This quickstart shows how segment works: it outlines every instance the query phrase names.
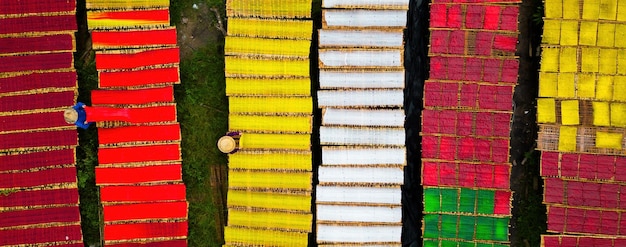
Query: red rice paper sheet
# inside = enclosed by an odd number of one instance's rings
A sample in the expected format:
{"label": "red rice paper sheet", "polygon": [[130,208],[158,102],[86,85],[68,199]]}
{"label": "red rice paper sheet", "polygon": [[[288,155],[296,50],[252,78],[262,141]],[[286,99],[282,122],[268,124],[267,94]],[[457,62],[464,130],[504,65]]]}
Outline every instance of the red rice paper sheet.
{"label": "red rice paper sheet", "polygon": [[431,65],[430,80],[447,80],[464,81],[483,82],[506,84],[514,85],[517,81],[517,76],[519,65],[518,59],[499,58],[453,57],[431,56]]}
{"label": "red rice paper sheet", "polygon": [[154,26],[159,25],[169,25],[170,21],[169,16],[169,9],[137,9],[133,10],[123,10],[119,11],[115,10],[114,11],[108,10],[100,11],[91,13],[88,17],[88,22],[99,20],[108,21],[115,23],[127,23],[125,24],[120,24],[119,27],[128,27],[137,26],[142,27],[145,23],[149,23]]}
{"label": "red rice paper sheet", "polygon": [[182,177],[181,164],[176,164],[174,165],[158,165],[138,167],[96,167],[95,174],[96,172],[96,185],[109,185],[116,184],[114,185],[132,184],[168,181],[181,181]]}
{"label": "red rice paper sheet", "polygon": [[[454,18],[448,18],[447,10],[447,5],[443,4],[432,4],[430,7],[430,27],[433,28],[441,28],[452,27],[452,23],[448,25],[448,19],[450,19],[450,21],[454,20]],[[450,16],[454,17],[453,14],[455,13],[453,9],[451,9],[450,12]],[[460,9],[459,7],[458,12],[460,15]]]}
{"label": "red rice paper sheet", "polygon": [[7,227],[22,226],[47,223],[80,223],[80,216],[79,207],[75,206],[55,208],[47,208],[27,210],[11,211],[0,212],[0,227]]}
{"label": "red rice paper sheet", "polygon": [[[82,234],[80,224],[75,225],[51,227],[5,230],[0,231],[0,246],[24,244],[31,245],[39,243],[59,242],[74,241],[78,241],[82,242]],[[73,247],[84,246],[81,244],[68,244],[62,246],[69,247]]]}
{"label": "red rice paper sheet", "polygon": [[7,34],[15,34],[35,32],[37,33],[42,32],[57,32],[74,33],[77,29],[76,17],[74,13],[73,14],[48,16],[30,16],[10,18],[0,18],[0,35]]}
{"label": "red rice paper sheet", "polygon": [[[447,30],[431,30],[431,47],[430,52],[433,54],[444,54],[467,55],[494,56],[501,55],[493,53],[496,51],[505,52],[510,52],[512,56],[516,49],[517,39],[517,34],[499,34],[488,31]],[[466,42],[474,43],[474,47],[466,47]],[[476,39],[473,41],[467,41],[465,37],[472,37]],[[486,60],[490,60],[501,61],[501,59],[491,58],[486,58]],[[498,74],[496,72],[496,80]],[[484,81],[492,81],[486,79]]]}
{"label": "red rice paper sheet", "polygon": [[466,5],[465,22],[465,28],[470,29],[482,29],[483,27],[483,23],[485,12],[484,6],[479,5],[475,5],[471,4],[473,5]]}
{"label": "red rice paper sheet", "polygon": [[176,122],[176,105],[167,105],[165,106],[161,106],[138,108],[130,108],[130,112],[131,122],[136,123],[164,122]]}
{"label": "red rice paper sheet", "polygon": [[114,104],[143,104],[159,102],[165,102],[169,103],[174,101],[173,93],[173,86],[168,86],[164,87],[132,90],[124,89],[126,90],[95,90],[91,91],[92,105]]}
{"label": "red rice paper sheet", "polygon": [[512,196],[512,192],[510,191],[495,191],[494,204],[494,214],[510,215],[512,214],[511,210],[512,210],[511,204]]}
{"label": "red rice paper sheet", "polygon": [[55,51],[73,51],[74,49],[73,35],[69,34],[58,34],[56,35],[52,35],[32,37],[22,37],[0,38],[0,53],[28,53],[32,52]]}
{"label": "red rice paper sheet", "polygon": [[425,106],[430,107],[462,108],[467,109],[497,110],[502,111],[510,111],[510,103],[513,93],[514,85],[490,85],[470,83],[456,83],[433,81],[427,81],[425,85],[425,97],[424,95]]}
{"label": "red rice paper sheet", "polygon": [[471,136],[496,137],[509,138],[510,130],[511,113],[491,112],[479,112],[448,110],[435,110],[427,109],[422,111],[422,132],[434,134],[451,134],[461,136]]}
{"label": "red rice paper sheet", "polygon": [[132,147],[112,147],[100,148],[98,153],[99,163],[101,164],[119,164],[137,162],[172,161],[178,161],[181,159],[180,148],[180,144],[168,144],[166,145],[138,146]]}
{"label": "red rice paper sheet", "polygon": [[435,54],[448,54],[449,43],[450,39],[450,30],[431,30],[430,51],[428,52]]}
{"label": "red rice paper sheet", "polygon": [[[502,86],[489,86],[481,85],[479,88],[479,92],[476,97],[478,101],[478,108],[483,109],[509,111],[512,109],[510,104],[513,94],[513,90],[514,86],[510,85]],[[464,91],[462,88],[461,93],[463,97]]]}
{"label": "red rice paper sheet", "polygon": [[17,3],[13,0],[2,0],[0,3],[0,15],[21,14],[43,13],[56,12],[74,12],[76,9],[76,1],[60,0],[21,0]]}
{"label": "red rice paper sheet", "polygon": [[494,38],[493,45],[494,49],[509,52],[515,52],[516,50],[517,40],[517,36],[507,35],[500,35],[496,34]]}
{"label": "red rice paper sheet", "polygon": [[[477,55],[486,56],[491,56],[495,54],[493,54],[494,48],[493,41],[496,35],[495,33],[486,31],[481,31],[476,33],[475,40],[475,47],[474,47],[476,56]],[[489,76],[485,72],[485,77]]]}
{"label": "red rice paper sheet", "polygon": [[25,170],[34,168],[55,166],[62,165],[70,165],[75,164],[75,155],[73,149],[63,149],[59,150],[36,152],[25,154],[8,155],[0,156],[0,172],[15,170]]}
{"label": "red rice paper sheet", "polygon": [[110,205],[105,205],[103,208],[104,222],[120,221],[125,220],[163,219],[174,219],[187,218],[187,202],[183,201],[178,202],[148,203],[132,204]]}
{"label": "red rice paper sheet", "polygon": [[124,121],[132,123],[141,123],[164,122],[172,122],[176,121],[176,107],[173,103],[169,105],[152,107],[136,108],[103,107],[103,106],[85,108],[87,119],[90,122],[113,121]]}
{"label": "red rice paper sheet", "polygon": [[94,30],[91,34],[94,47],[109,47],[113,48],[126,47],[139,46],[143,47],[148,46],[164,46],[168,45],[175,46],[177,43],[177,34],[175,28],[166,28],[168,29],[150,30],[108,30],[104,31]]}
{"label": "red rice paper sheet", "polygon": [[548,205],[548,231],[567,233],[601,234],[606,235],[626,235],[626,214],[614,211],[585,208],[574,208],[559,206],[552,206]]}
{"label": "red rice paper sheet", "polygon": [[480,1],[472,0],[434,0],[433,3],[454,3],[458,4],[463,3],[506,3],[519,3],[522,1],[518,0],[478,0]]}
{"label": "red rice paper sheet", "polygon": [[136,126],[109,128],[101,128],[98,132],[98,140],[101,145],[128,142],[138,142],[149,141],[153,142],[162,141],[179,141],[181,137],[180,134],[180,124],[173,124],[171,125]]}
{"label": "red rice paper sheet", "polygon": [[543,240],[542,242],[544,247],[565,247],[580,246],[580,247],[589,246],[617,247],[626,246],[626,238],[618,238],[605,236],[601,237],[588,236],[580,236],[558,235],[542,235]]}
{"label": "red rice paper sheet", "polygon": [[[593,180],[603,180],[626,181],[626,174],[621,171],[626,171],[626,157],[617,155],[608,155],[586,154],[564,154],[561,156],[567,160],[572,160],[578,158],[578,177]],[[566,175],[575,174],[574,169],[566,169]],[[567,168],[573,168],[573,167],[566,165]]]}
{"label": "red rice paper sheet", "polygon": [[134,53],[115,53],[117,54],[96,52],[96,68],[99,70],[124,69],[130,69],[144,67],[171,64],[179,64],[179,48],[160,48],[158,49],[152,49],[144,50]]}
{"label": "red rice paper sheet", "polygon": [[423,144],[423,151],[422,157],[428,159],[438,159],[450,161],[467,160],[465,161],[483,162],[504,163],[508,162],[508,153],[507,151],[509,146],[508,139],[493,139],[485,138],[463,137],[441,136],[423,136],[422,142]]}
{"label": "red rice paper sheet", "polygon": [[560,170],[559,159],[560,153],[558,152],[552,152],[545,151],[541,152],[541,170],[540,172],[542,177],[552,177],[559,176]]}
{"label": "red rice paper sheet", "polygon": [[78,141],[77,131],[72,129],[70,130],[38,132],[29,132],[6,134],[0,135],[0,150],[8,150],[22,148],[54,147],[61,146],[65,147],[76,146]]}
{"label": "red rice paper sheet", "polygon": [[107,244],[108,247],[187,247],[187,243],[186,240],[182,239],[181,240],[177,240],[161,241],[157,242],[139,243],[129,243],[111,244]]}
{"label": "red rice paper sheet", "polygon": [[626,185],[615,184],[611,183],[604,183],[586,182],[567,180],[563,180],[556,178],[546,178],[545,180],[544,203],[562,204],[572,206],[618,209],[626,209],[626,203],[619,203],[623,198],[622,194],[626,194]]}
{"label": "red rice paper sheet", "polygon": [[440,186],[438,185],[457,187],[500,189],[509,189],[510,185],[509,183],[511,165],[507,164],[495,164],[491,165],[485,164],[473,164],[448,162],[426,161],[423,164],[423,185],[428,186]]}
{"label": "red rice paper sheet", "polygon": [[78,191],[75,187],[71,189],[58,189],[44,190],[22,191],[13,192],[6,196],[0,196],[0,207],[9,207],[30,206],[53,205],[63,205],[78,204]]}
{"label": "red rice paper sheet", "polygon": [[37,72],[29,74],[11,77],[0,78],[0,93],[6,93],[38,89],[51,88],[66,88],[70,87],[75,88],[77,85],[77,74],[73,71],[68,72]]}
{"label": "red rice paper sheet", "polygon": [[[515,32],[519,31],[518,30],[518,23],[517,18],[519,14],[519,6],[508,6],[503,8],[502,12],[502,16],[500,25],[500,29]],[[518,2],[520,1],[514,0],[510,0],[513,1]]]}
{"label": "red rice paper sheet", "polygon": [[[27,110],[45,109],[65,107],[68,108],[74,105],[75,91],[66,91],[64,92],[53,92],[41,94],[34,94],[10,96],[6,96],[0,97],[0,112],[7,112]],[[64,119],[61,114],[59,118]]]}
{"label": "red rice paper sheet", "polygon": [[100,77],[99,86],[100,88],[115,87],[125,87],[168,84],[172,84],[179,83],[180,79],[179,71],[178,67],[170,67],[166,68],[148,68],[139,70],[127,71],[103,71],[99,72],[99,79]]}
{"label": "red rice paper sheet", "polygon": [[580,169],[580,156],[576,154],[562,154],[561,161],[561,176],[566,177],[580,177],[580,175],[586,176],[584,174],[584,173],[589,172],[590,169]]}
{"label": "red rice paper sheet", "polygon": [[0,56],[0,72],[7,72],[34,71],[61,69],[69,69],[73,68],[73,52],[62,52],[60,53],[32,54],[21,56]]}
{"label": "red rice paper sheet", "polygon": [[497,30],[499,29],[500,17],[502,10],[502,6],[491,5],[487,5],[486,4],[485,9],[484,29],[491,30]]}
{"label": "red rice paper sheet", "polygon": [[76,168],[72,167],[65,168],[60,168],[44,170],[34,172],[12,173],[0,173],[0,188],[24,188],[65,183],[76,183]]}
{"label": "red rice paper sheet", "polygon": [[594,180],[617,181],[622,182],[626,181],[626,173],[618,172],[626,170],[626,157],[615,155],[576,154],[561,154],[557,152],[542,152],[541,163],[541,175],[545,177],[552,177],[559,176],[577,178],[582,178],[590,180]]}
{"label": "red rice paper sheet", "polygon": [[100,188],[101,202],[112,202],[116,203],[123,202],[146,202],[169,201],[186,201],[186,195],[184,184],[170,184],[166,185],[140,186],[103,186]]}
{"label": "red rice paper sheet", "polygon": [[67,124],[63,118],[63,111],[56,112],[50,112],[19,115],[0,116],[0,132],[23,130],[29,130],[47,128],[52,128],[67,127],[72,126]]}
{"label": "red rice paper sheet", "polygon": [[146,238],[160,238],[183,237],[187,236],[187,221],[183,222],[165,222],[143,223],[126,224],[106,225],[104,227],[104,241],[141,239]]}

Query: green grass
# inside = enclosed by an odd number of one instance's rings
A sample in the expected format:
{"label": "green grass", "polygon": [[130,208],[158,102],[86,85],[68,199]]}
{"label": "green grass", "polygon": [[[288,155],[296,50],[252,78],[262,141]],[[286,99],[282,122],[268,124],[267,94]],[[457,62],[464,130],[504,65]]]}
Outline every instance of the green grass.
{"label": "green grass", "polygon": [[[225,93],[223,37],[217,37],[218,42],[208,42],[204,47],[198,48],[190,55],[181,60],[180,68],[181,84],[175,87],[175,96],[177,103],[178,116],[182,131],[183,179],[187,187],[187,199],[189,203],[189,224],[188,243],[190,247],[221,246],[223,242],[223,228],[226,218],[225,208],[226,188],[226,155],[222,154],[216,147],[217,139],[226,133],[228,118],[228,107]],[[191,7],[195,1],[187,0],[171,1],[170,13],[173,24],[179,24],[182,16],[194,21],[202,12]],[[208,0],[202,2],[208,9],[215,7],[224,14],[224,6],[221,0]],[[213,28],[215,17],[212,12],[207,12],[212,23],[204,24],[207,28]],[[186,46],[180,49],[188,49]]]}
{"label": "green grass", "polygon": [[224,185],[216,181],[225,181],[224,175],[217,172],[226,169],[226,156],[216,148],[215,143],[227,130],[228,113],[223,72],[223,57],[221,45],[217,44],[207,44],[207,46],[197,51],[189,58],[181,61],[181,85],[176,86],[175,95],[178,106],[178,114],[182,129],[183,179],[187,187],[187,197],[189,204],[189,246],[222,246],[222,226],[225,220],[224,205],[225,192]]}
{"label": "green grass", "polygon": [[[91,245],[100,246],[101,242],[100,227],[101,229],[99,192],[95,182],[95,167],[97,164],[97,150],[98,146],[97,131],[94,125],[86,130],[79,129],[79,145],[76,150],[77,156],[77,168],[78,186],[80,197],[81,226],[83,234],[84,242],[87,246]],[[76,66],[78,77],[79,92],[78,101],[91,105],[91,90],[97,89],[97,71],[96,71],[93,52],[81,60],[81,56],[77,58]],[[77,55],[82,54],[79,51]]]}

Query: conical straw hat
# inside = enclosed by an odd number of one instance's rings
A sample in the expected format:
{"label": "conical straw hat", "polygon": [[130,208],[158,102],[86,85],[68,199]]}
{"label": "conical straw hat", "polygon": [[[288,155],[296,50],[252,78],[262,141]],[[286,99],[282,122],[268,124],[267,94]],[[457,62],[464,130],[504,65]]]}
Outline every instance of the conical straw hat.
{"label": "conical straw hat", "polygon": [[237,144],[233,137],[229,136],[222,136],[218,141],[217,145],[219,150],[224,153],[229,153],[233,151],[237,148]]}

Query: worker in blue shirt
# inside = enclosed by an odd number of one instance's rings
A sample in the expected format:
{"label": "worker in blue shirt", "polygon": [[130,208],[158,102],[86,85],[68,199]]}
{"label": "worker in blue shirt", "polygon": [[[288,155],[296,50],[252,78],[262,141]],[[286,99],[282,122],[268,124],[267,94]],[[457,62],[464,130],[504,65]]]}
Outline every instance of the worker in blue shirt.
{"label": "worker in blue shirt", "polygon": [[64,114],[64,118],[67,123],[70,124],[74,124],[78,127],[83,129],[87,129],[94,122],[87,122],[86,119],[86,113],[85,109],[86,105],[82,102],[78,102],[77,104],[70,108],[65,110]]}

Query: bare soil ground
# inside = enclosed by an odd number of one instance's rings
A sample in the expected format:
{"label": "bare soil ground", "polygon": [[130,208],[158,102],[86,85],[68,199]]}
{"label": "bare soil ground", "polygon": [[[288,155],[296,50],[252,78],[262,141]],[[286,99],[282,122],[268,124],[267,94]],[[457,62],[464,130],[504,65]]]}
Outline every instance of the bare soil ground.
{"label": "bare soil ground", "polygon": [[210,8],[207,4],[200,2],[202,3],[193,4],[191,9],[185,9],[180,12],[180,22],[177,26],[178,38],[178,44],[181,50],[181,60],[185,59],[199,49],[206,46],[207,43],[217,43],[224,35],[223,30],[225,30],[223,25],[222,16],[216,8]]}

